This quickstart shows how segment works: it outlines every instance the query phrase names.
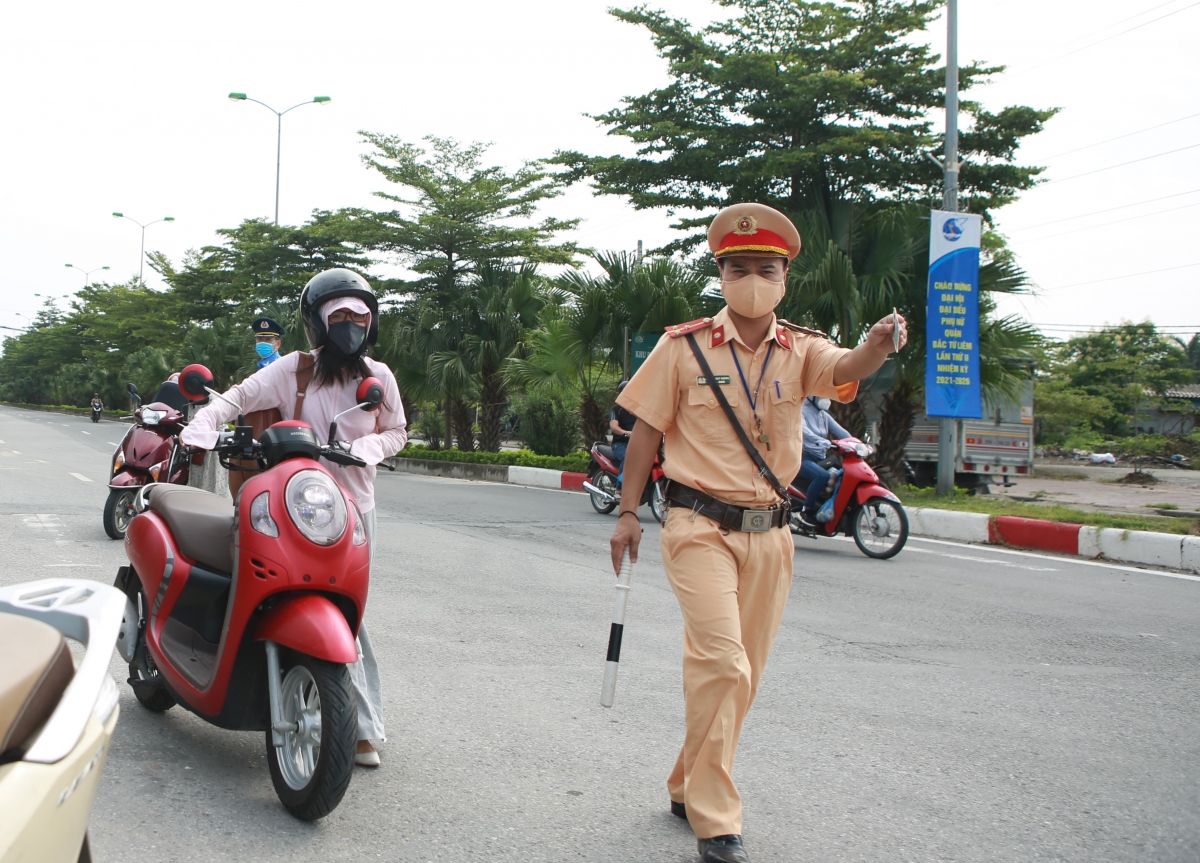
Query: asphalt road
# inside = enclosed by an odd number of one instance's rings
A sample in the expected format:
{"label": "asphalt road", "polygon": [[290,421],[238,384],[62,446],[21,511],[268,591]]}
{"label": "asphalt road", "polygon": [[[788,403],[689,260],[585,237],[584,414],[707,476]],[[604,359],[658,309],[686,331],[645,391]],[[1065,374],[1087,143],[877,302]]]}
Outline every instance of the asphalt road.
{"label": "asphalt road", "polygon": [[[122,713],[91,822],[96,861],[625,861],[694,861],[691,831],[668,813],[665,782],[682,737],[679,615],[659,562],[656,524],[647,516],[643,561],[635,568],[616,707],[605,711],[598,702],[613,591],[605,544],[614,519],[595,514],[581,494],[384,473],[377,484],[380,541],[368,615],[382,667],[389,733],[379,771],[358,770],[340,808],[316,825],[296,821],[277,803],[266,768],[262,734],[219,731],[179,708],[155,716],[136,704],[116,658]],[[764,682],[743,734],[735,775],[746,803],[746,844],[753,861],[1187,861],[1200,859],[1200,711],[1198,705],[1200,581],[1141,570],[916,539],[893,562],[868,561],[849,541],[798,541],[792,597]],[[108,459],[123,425],[0,407],[0,533],[6,542],[0,584],[66,574],[110,582],[124,554],[100,526]]]}

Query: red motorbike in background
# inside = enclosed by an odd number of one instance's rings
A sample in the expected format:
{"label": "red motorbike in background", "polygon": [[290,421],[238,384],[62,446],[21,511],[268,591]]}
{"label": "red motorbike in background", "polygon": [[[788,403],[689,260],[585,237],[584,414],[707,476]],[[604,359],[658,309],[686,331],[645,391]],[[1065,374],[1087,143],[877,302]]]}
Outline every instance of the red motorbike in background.
{"label": "red motorbike in background", "polygon": [[[591,459],[587,470],[588,480],[582,485],[589,494],[593,508],[600,514],[610,514],[620,501],[620,491],[617,486],[617,478],[620,473],[620,467],[616,462],[611,446],[603,442],[595,442],[590,451]],[[661,523],[666,511],[666,480],[662,467],[661,446],[653,464],[649,478],[643,490],[641,504],[648,504],[654,517]]]}
{"label": "red motorbike in background", "polygon": [[[292,814],[307,821],[323,817],[339,805],[351,779],[357,734],[357,707],[347,667],[358,660],[356,637],[368,594],[370,550],[362,513],[319,458],[341,465],[366,466],[336,439],[336,417],[326,446],[307,423],[291,420],[273,424],[256,440],[240,415],[235,431],[221,433],[214,451],[227,469],[231,458],[257,463],[259,470],[242,485],[236,501],[192,487],[153,483],[140,489],[124,544],[130,565],[119,569],[116,585],[129,599],[118,647],[130,670],[129,682],[140,704],[158,713],[178,704],[217,727],[264,732],[268,764],[276,795]],[[190,399],[227,398],[209,389],[213,379],[205,366],[191,365],[181,373],[180,385]],[[373,410],[382,402],[383,388],[376,378],[367,378],[358,386],[355,409]]]}
{"label": "red motorbike in background", "polygon": [[874,452],[873,446],[853,438],[833,441],[829,455],[822,465],[831,469],[831,480],[824,493],[833,500],[825,499],[819,512],[817,530],[807,528],[798,516],[806,500],[806,492],[793,484],[788,486],[791,508],[791,528],[793,533],[813,538],[819,535],[831,536],[839,532],[852,537],[862,553],[874,559],[888,559],[899,553],[907,541],[909,529],[907,515],[900,500],[881,483],[876,473],[866,461]]}
{"label": "red motorbike in background", "polygon": [[[179,441],[179,434],[186,424],[188,402],[181,392],[177,382],[169,380],[161,385],[150,403],[136,407],[131,417],[134,421],[115,450],[110,467],[109,494],[104,507],[103,522],[107,535],[114,540],[123,539],[134,513],[133,502],[139,488],[153,482],[164,482],[186,485],[188,481],[190,456]],[[136,385],[129,383],[128,388],[135,405],[139,402]]]}

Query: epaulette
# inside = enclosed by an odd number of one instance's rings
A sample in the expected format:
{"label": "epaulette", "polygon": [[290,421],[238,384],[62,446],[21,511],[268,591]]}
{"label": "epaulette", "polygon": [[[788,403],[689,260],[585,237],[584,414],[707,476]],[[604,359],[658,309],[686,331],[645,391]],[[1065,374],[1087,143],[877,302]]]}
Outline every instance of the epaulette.
{"label": "epaulette", "polygon": [[681,324],[672,325],[665,327],[665,333],[671,338],[677,338],[711,327],[714,318],[709,317],[705,317]]}
{"label": "epaulette", "polygon": [[832,341],[828,334],[819,330],[806,327],[795,324],[783,319],[777,319],[778,324],[792,331],[822,338]]}

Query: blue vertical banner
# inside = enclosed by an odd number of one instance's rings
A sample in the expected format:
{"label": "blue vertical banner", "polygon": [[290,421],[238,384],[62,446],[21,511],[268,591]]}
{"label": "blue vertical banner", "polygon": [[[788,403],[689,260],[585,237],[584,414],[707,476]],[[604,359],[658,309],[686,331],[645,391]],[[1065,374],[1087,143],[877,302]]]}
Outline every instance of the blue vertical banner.
{"label": "blue vertical banner", "polygon": [[926,375],[925,381],[926,414],[933,417],[982,418],[982,405],[980,384],[979,329],[979,304],[978,299],[981,216],[933,210],[931,216],[930,261],[927,292]]}

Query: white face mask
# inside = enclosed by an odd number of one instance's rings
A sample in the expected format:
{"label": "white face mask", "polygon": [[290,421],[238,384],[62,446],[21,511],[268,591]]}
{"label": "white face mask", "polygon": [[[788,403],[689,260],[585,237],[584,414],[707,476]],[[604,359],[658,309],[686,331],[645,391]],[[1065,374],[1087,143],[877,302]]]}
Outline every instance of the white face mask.
{"label": "white face mask", "polygon": [[785,290],[784,281],[774,282],[754,273],[735,280],[722,282],[722,293],[730,309],[736,313],[750,319],[758,318],[770,313],[782,300]]}
{"label": "white face mask", "polygon": [[818,409],[822,411],[827,411],[831,406],[831,400],[827,398],[821,398],[817,399],[815,403]]}

